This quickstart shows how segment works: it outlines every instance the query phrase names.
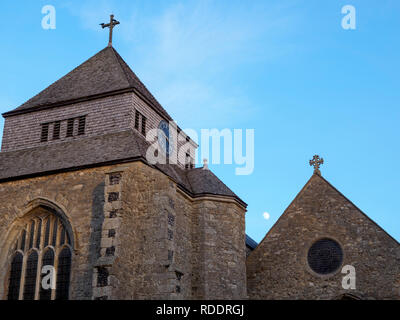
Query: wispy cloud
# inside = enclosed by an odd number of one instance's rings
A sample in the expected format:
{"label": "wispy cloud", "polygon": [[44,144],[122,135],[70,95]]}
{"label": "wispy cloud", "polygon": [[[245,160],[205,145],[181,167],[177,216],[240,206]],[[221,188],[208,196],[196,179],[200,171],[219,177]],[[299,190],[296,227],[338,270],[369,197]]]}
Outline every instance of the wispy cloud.
{"label": "wispy cloud", "polygon": [[107,22],[106,20],[113,11],[114,7],[113,2],[105,0],[91,1],[83,1],[79,3],[75,1],[68,1],[59,5],[68,10],[71,14],[79,17],[81,21],[83,28],[94,31],[100,31],[99,23],[103,22]]}
{"label": "wispy cloud", "polygon": [[256,114],[257,106],[252,106],[252,100],[240,85],[240,72],[234,71],[247,66],[252,66],[269,61],[293,51],[293,45],[281,40],[293,31],[297,17],[290,8],[284,8],[278,3],[271,5],[263,1],[250,3],[236,2],[223,3],[219,1],[187,1],[161,5],[158,10],[152,11],[136,3],[128,5],[124,2],[104,1],[89,2],[79,7],[74,6],[71,10],[82,19],[84,27],[98,30],[98,22],[104,20],[105,13],[118,12],[121,16],[116,17],[123,23],[119,27],[119,38],[132,47],[124,57],[134,70],[168,111],[185,127],[208,126],[233,126]]}

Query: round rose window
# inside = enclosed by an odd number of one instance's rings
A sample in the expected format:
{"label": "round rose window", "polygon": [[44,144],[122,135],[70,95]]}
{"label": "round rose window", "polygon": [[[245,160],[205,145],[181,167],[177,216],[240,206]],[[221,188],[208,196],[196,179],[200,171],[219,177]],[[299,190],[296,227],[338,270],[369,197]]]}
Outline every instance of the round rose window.
{"label": "round rose window", "polygon": [[319,274],[324,275],[332,273],[339,269],[342,263],[343,259],[343,253],[342,249],[339,244],[335,241],[331,239],[321,239],[314,243],[311,247],[308,252],[308,263],[311,269],[315,272]]}

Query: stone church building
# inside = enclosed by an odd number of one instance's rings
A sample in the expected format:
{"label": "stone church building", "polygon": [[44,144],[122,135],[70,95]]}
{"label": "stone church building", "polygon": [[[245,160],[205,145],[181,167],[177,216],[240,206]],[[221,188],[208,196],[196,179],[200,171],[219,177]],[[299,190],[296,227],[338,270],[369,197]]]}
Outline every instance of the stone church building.
{"label": "stone church building", "polygon": [[[247,291],[249,299],[400,299],[400,244],[388,234],[321,176],[317,169],[310,179],[254,251],[247,257]],[[355,271],[355,288],[343,288],[343,281],[348,274],[347,265]]]}
{"label": "stone church building", "polygon": [[[65,76],[17,108],[3,114],[5,121],[0,158],[0,299],[239,299],[289,299],[384,298],[397,299],[400,295],[400,248],[398,243],[367,217],[323,178],[317,171],[259,245],[245,234],[246,203],[234,193],[205,166],[201,168],[194,168],[196,144],[178,126],[177,131],[185,137],[177,142],[178,148],[186,148],[176,164],[149,163],[147,155],[150,145],[145,137],[152,128],[162,133],[158,139],[160,147],[156,152],[172,153],[171,142],[173,138],[167,126],[173,120],[138,78],[113,47],[109,45]],[[356,271],[356,289],[342,289],[343,265],[353,265]],[[54,281],[47,282],[46,275],[54,273]],[[55,284],[47,289],[41,282]],[[48,273],[42,267],[50,267]]]}

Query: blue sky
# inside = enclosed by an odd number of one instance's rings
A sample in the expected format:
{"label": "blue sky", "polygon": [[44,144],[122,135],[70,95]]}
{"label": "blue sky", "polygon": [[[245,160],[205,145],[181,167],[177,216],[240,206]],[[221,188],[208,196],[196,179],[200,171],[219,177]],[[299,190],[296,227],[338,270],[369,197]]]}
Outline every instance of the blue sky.
{"label": "blue sky", "polygon": [[[255,170],[251,176],[235,176],[235,165],[212,165],[211,169],[248,204],[246,232],[259,242],[307,181],[313,172],[307,162],[316,152],[326,160],[322,170],[323,176],[396,239],[400,241],[400,224],[398,204],[400,186],[399,155],[400,82],[398,78],[400,73],[399,51],[400,1],[332,1],[309,0],[249,1],[95,1],[26,0],[22,1],[3,1],[0,23],[2,34],[0,57],[0,113],[13,109],[71,70],[107,45],[108,35],[98,24],[106,21],[111,11],[122,24],[115,29],[114,46],[146,85],[182,128],[255,129]],[[57,9],[56,30],[42,30],[41,25],[42,15],[41,10],[44,5],[52,5]],[[349,4],[356,8],[356,30],[344,30],[341,26],[341,7]],[[263,219],[263,212],[270,213],[270,220]]]}

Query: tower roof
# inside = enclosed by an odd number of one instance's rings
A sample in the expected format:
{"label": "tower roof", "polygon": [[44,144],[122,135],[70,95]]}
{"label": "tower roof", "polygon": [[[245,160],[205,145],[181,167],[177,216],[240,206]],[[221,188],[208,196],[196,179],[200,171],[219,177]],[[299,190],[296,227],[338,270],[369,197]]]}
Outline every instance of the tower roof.
{"label": "tower roof", "polygon": [[64,105],[125,92],[134,92],[144,99],[158,113],[169,120],[171,120],[170,116],[145,86],[113,47],[107,47],[86,61],[63,77],[17,108],[3,114],[4,117]]}
{"label": "tower roof", "polygon": [[[127,130],[51,144],[7,152],[0,152],[0,182],[75,170],[105,165],[137,161],[142,161],[146,163],[146,154],[149,144],[144,137],[133,130]],[[168,120],[172,119],[113,47],[109,46],[105,48],[41,92],[14,110],[4,113],[4,117],[68,105],[83,101],[129,92],[133,92],[141,98],[162,117]],[[236,199],[243,207],[247,205],[210,171],[201,169],[184,170],[177,165],[168,164],[164,165],[158,164],[154,167],[169,176],[183,189],[193,196],[212,195],[226,196]]]}

